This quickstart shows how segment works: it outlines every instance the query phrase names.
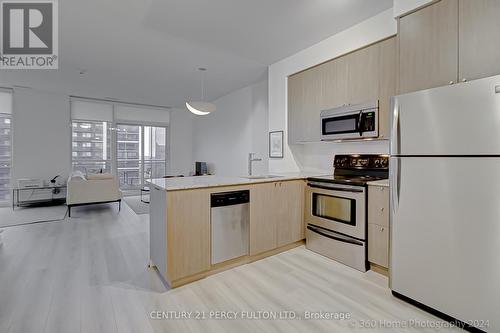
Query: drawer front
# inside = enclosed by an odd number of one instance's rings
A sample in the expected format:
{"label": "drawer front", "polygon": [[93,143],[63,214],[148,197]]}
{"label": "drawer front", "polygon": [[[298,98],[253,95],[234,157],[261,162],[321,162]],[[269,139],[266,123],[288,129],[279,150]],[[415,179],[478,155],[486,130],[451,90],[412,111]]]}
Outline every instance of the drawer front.
{"label": "drawer front", "polygon": [[[306,248],[317,253],[363,272],[366,272],[367,268],[366,259],[366,242],[356,241],[349,237],[342,236],[330,238],[327,234],[337,234],[330,231],[323,230],[324,234],[323,235],[308,228],[306,230]],[[353,240],[353,242],[347,241],[345,239]]]}
{"label": "drawer front", "polygon": [[389,187],[379,186],[369,186],[368,193],[368,223],[381,225],[382,226],[389,227]]}
{"label": "drawer front", "polygon": [[374,224],[368,224],[368,260],[371,262],[383,267],[388,268],[389,256],[389,228],[387,227]]}

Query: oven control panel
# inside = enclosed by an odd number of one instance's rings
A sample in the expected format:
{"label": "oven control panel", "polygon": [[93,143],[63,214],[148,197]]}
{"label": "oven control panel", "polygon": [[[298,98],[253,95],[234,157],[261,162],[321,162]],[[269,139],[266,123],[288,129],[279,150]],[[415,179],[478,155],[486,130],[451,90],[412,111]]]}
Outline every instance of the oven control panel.
{"label": "oven control panel", "polygon": [[334,161],[334,167],[341,169],[377,169],[384,170],[388,169],[389,165],[389,155],[359,155],[355,154],[353,155],[336,155]]}

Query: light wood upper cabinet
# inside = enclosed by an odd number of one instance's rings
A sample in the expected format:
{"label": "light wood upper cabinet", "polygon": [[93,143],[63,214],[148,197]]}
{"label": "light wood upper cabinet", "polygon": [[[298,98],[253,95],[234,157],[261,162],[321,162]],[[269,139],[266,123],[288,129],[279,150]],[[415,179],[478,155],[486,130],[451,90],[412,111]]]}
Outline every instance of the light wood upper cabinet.
{"label": "light wood upper cabinet", "polygon": [[378,79],[379,113],[379,138],[390,138],[390,112],[391,114],[390,105],[390,97],[397,95],[397,54],[396,37],[393,37],[381,42],[379,46],[379,74]]}
{"label": "light wood upper cabinet", "polygon": [[498,44],[500,33],[500,1],[496,0],[459,0],[459,42],[460,52],[459,59],[460,63],[459,72],[459,80],[471,80],[500,74],[500,48]]}
{"label": "light wood upper cabinet", "polygon": [[305,182],[301,180],[280,182],[276,188],[277,192],[276,197],[279,201],[277,208],[278,212],[277,221],[277,232],[277,246],[280,247],[300,240],[305,238],[304,231],[304,200]]}
{"label": "light wood upper cabinet", "polygon": [[288,87],[289,123],[289,142],[297,143],[319,141],[320,137],[320,127],[319,116],[321,109],[322,97],[321,95],[323,79],[323,73],[319,67],[314,67],[309,70],[298,73],[288,78]]}
{"label": "light wood upper cabinet", "polygon": [[348,74],[347,87],[347,104],[359,104],[374,101],[378,99],[379,71],[379,44],[377,43],[351,53],[345,56],[347,61]]}
{"label": "light wood upper cabinet", "polygon": [[280,203],[280,201],[275,195],[277,183],[266,183],[253,185],[250,190],[250,256],[271,250],[277,247],[276,237],[277,215],[277,208]]}
{"label": "light wood upper cabinet", "polygon": [[403,93],[456,83],[458,78],[458,0],[442,0],[399,19],[399,92]]}
{"label": "light wood upper cabinet", "polygon": [[305,139],[305,132],[302,127],[303,125],[303,119],[306,118],[307,113],[303,105],[305,101],[303,96],[304,90],[304,81],[302,72],[288,77],[288,141],[291,143],[303,142]]}
{"label": "light wood upper cabinet", "polygon": [[389,119],[388,121],[390,97],[395,95],[396,77],[396,47],[395,36],[339,57],[288,77],[288,140],[290,144],[320,141],[320,115],[321,111],[349,104],[358,104],[380,100],[379,134],[381,138],[388,138]]}
{"label": "light wood upper cabinet", "polygon": [[167,279],[171,282],[181,278],[210,269],[210,191],[207,189],[194,189],[183,191],[175,191],[167,193],[167,206],[173,209],[167,209]]}
{"label": "light wood upper cabinet", "polygon": [[[333,61],[330,61],[318,66],[322,73],[321,79],[323,80],[321,87],[322,87],[321,93],[321,104],[320,111],[329,109],[340,106],[347,103],[348,99],[348,89],[347,85],[348,77],[348,60],[346,56],[337,58]],[[319,117],[320,113],[319,111],[317,117],[318,127],[319,125]]]}

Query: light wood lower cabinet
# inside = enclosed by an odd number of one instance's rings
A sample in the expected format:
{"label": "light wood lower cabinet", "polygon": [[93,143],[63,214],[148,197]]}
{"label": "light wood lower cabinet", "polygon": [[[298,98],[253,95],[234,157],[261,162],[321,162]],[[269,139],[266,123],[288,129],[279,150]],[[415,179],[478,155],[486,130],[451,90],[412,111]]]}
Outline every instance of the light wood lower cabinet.
{"label": "light wood lower cabinet", "polygon": [[210,237],[211,233],[210,226],[210,191],[207,189],[195,189],[189,190],[167,192],[167,280],[172,281],[210,269]]}
{"label": "light wood lower cabinet", "polygon": [[285,249],[304,239],[304,226],[303,213],[305,180],[292,180],[248,185],[220,187],[187,190],[167,191],[153,187],[150,211],[150,225],[151,259],[167,282],[174,287],[199,279],[221,268],[224,264],[211,265],[211,215],[210,198],[212,193],[243,190],[250,190],[250,236],[249,255],[238,259],[242,262],[279,252],[281,249]]}
{"label": "light wood lower cabinet", "polygon": [[252,185],[250,191],[250,255],[254,255],[268,251],[300,240],[304,238],[304,225],[303,214],[305,182],[302,180],[296,180]]}
{"label": "light wood lower cabinet", "polygon": [[368,261],[377,265],[387,268],[389,267],[389,187],[381,186],[369,186],[368,189]]}
{"label": "light wood lower cabinet", "polygon": [[379,186],[369,186],[368,191],[368,223],[381,225],[388,227],[389,225],[389,187]]}
{"label": "light wood lower cabinet", "polygon": [[277,245],[279,247],[301,240],[305,238],[304,215],[304,208],[305,182],[301,180],[297,181],[279,182],[277,186],[277,197],[279,201],[277,221],[276,225]]}
{"label": "light wood lower cabinet", "polygon": [[369,262],[376,264],[383,267],[388,268],[389,264],[389,228],[375,224],[368,223],[368,258]]}
{"label": "light wood lower cabinet", "polygon": [[277,215],[277,207],[279,201],[275,194],[276,190],[276,183],[265,183],[261,184],[253,185],[250,190],[250,255],[254,255],[260,253],[271,250],[277,247],[276,237]]}

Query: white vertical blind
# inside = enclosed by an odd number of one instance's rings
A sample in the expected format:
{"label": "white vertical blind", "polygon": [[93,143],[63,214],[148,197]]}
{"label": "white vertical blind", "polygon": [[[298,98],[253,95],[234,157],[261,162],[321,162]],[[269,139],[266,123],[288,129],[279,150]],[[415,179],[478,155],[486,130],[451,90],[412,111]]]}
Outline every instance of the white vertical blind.
{"label": "white vertical blind", "polygon": [[76,100],[72,99],[71,102],[71,116],[73,120],[87,120],[100,121],[113,122],[113,106],[111,103],[92,101],[93,102],[88,101]]}
{"label": "white vertical blind", "polygon": [[5,90],[0,90],[0,113],[8,114],[12,114],[12,107],[13,109],[12,102],[13,98],[12,97],[13,95],[11,91]]}

